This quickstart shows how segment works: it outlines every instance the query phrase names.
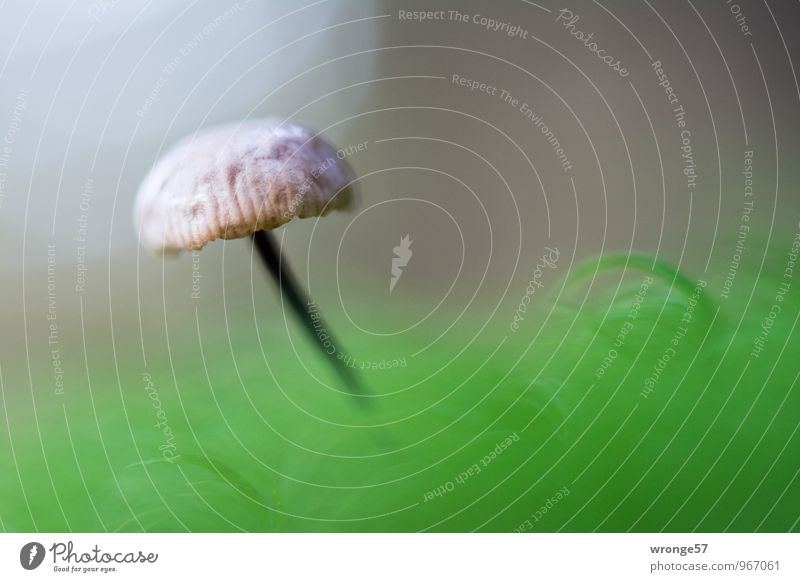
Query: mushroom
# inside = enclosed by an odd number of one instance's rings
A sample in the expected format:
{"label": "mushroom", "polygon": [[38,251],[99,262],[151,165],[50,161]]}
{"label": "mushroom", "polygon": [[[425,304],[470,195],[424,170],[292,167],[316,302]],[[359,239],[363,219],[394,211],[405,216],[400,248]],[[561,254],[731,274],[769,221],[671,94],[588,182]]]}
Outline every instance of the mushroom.
{"label": "mushroom", "polygon": [[[144,179],[137,194],[135,216],[142,244],[155,255],[167,255],[186,250],[198,250],[214,239],[234,239],[250,236],[263,262],[288,303],[351,392],[355,394],[365,394],[358,377],[335,353],[329,354],[317,332],[323,325],[316,307],[310,311],[310,303],[293,276],[271,231],[297,217],[301,218],[323,216],[333,210],[348,210],[356,203],[352,171],[332,146],[307,128],[270,118],[214,127],[183,139],[159,160]],[[340,346],[332,337],[329,326],[324,326],[331,341]]]}

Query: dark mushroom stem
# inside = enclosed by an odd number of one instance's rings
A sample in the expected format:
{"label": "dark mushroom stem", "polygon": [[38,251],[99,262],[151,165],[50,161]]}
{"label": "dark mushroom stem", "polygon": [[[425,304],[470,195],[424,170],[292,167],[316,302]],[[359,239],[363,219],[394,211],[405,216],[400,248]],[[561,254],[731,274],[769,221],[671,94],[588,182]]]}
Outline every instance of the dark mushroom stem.
{"label": "dark mushroom stem", "polygon": [[[268,231],[263,231],[253,233],[253,241],[262,259],[283,296],[302,323],[304,328],[342,380],[350,393],[357,396],[364,396],[368,393],[356,372],[345,364],[336,354],[342,350],[342,345],[333,335],[330,328],[323,323],[318,313],[312,314],[307,296],[302,290],[290,270],[287,262],[281,255],[279,245],[274,236]],[[323,345],[318,330],[323,328],[327,333],[332,344],[338,349],[332,353]],[[367,398],[358,398],[363,403],[367,403]]]}

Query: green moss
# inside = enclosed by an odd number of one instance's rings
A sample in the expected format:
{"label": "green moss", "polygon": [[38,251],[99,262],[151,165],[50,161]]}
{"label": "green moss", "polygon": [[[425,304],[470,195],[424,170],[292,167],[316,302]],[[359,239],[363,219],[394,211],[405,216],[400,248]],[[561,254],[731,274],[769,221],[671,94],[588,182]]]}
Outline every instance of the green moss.
{"label": "green moss", "polygon": [[[531,312],[515,334],[500,315],[466,348],[465,336],[453,336],[415,358],[410,356],[429,339],[422,330],[393,339],[394,353],[407,357],[408,367],[362,372],[376,393],[387,394],[366,411],[308,377],[308,370],[328,382],[326,362],[305,359],[302,365],[280,338],[261,337],[270,348],[266,362],[246,320],[232,320],[234,343],[206,331],[201,360],[189,338],[169,358],[153,355],[149,368],[174,438],[176,458],[164,459],[165,438],[136,372],[121,372],[119,383],[113,367],[98,362],[91,369],[94,388],[71,386],[62,407],[38,403],[41,440],[30,416],[30,400],[6,398],[13,439],[2,435],[0,463],[5,476],[0,487],[0,520],[6,530],[221,531],[256,530],[278,531],[493,530],[579,531],[798,530],[800,445],[797,435],[797,340],[794,329],[800,307],[797,289],[789,290],[758,358],[750,355],[783,277],[780,261],[772,272],[743,264],[730,299],[720,298],[718,277],[699,289],[697,280],[650,256],[612,254],[582,263]],[[349,346],[353,354],[370,354],[373,347],[368,340]],[[460,324],[474,335],[482,317]],[[671,347],[668,361],[659,369],[659,362]]]}

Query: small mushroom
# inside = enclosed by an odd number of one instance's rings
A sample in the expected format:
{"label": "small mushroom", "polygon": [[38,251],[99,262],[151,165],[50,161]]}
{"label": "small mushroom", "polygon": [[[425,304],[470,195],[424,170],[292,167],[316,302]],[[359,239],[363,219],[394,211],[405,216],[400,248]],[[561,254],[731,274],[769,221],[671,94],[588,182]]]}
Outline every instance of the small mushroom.
{"label": "small mushroom", "polygon": [[251,236],[254,244],[273,279],[315,343],[327,357],[352,393],[365,394],[357,376],[336,354],[329,354],[316,331],[321,324],[318,311],[310,312],[308,301],[292,274],[271,231],[297,217],[301,218],[322,216],[333,210],[349,210],[355,203],[353,174],[346,162],[338,157],[335,149],[309,129],[275,119],[264,119],[215,127],[186,138],[178,143],[157,162],[142,182],[137,195],[135,216],[142,244],[154,254],[171,254],[186,250],[198,250],[214,239],[233,239]]}

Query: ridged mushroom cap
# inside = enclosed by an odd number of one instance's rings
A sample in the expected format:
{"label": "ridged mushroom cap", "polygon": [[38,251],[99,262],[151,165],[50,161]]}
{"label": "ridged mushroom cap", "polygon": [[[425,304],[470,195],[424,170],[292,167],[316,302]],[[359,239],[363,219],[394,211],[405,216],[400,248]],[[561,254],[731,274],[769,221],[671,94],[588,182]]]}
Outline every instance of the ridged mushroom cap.
{"label": "ridged mushroom cap", "polygon": [[180,141],[157,162],[142,182],[137,195],[135,217],[142,244],[150,251],[158,254],[200,249],[212,240],[241,238],[260,230],[272,230],[295,218],[322,216],[333,209],[350,209],[355,203],[352,171],[332,146],[307,128],[273,119],[265,119],[219,126],[205,130]]}

